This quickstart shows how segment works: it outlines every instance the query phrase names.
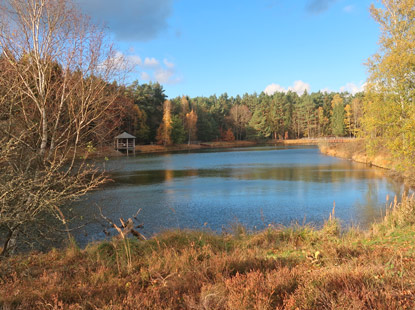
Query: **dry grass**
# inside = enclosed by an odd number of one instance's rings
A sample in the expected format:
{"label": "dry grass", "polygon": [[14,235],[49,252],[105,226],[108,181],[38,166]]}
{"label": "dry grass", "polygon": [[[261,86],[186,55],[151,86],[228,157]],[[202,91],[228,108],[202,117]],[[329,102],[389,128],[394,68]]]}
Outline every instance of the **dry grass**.
{"label": "dry grass", "polygon": [[352,139],[347,143],[319,143],[319,148],[322,153],[326,155],[338,157],[351,160],[358,162],[367,164],[389,170],[389,175],[394,178],[404,182],[409,187],[415,188],[415,171],[409,168],[402,171],[401,162],[396,160],[395,161],[391,160],[392,156],[386,149],[378,149],[373,154],[368,152],[366,149],[366,142],[362,139]]}
{"label": "dry grass", "polygon": [[[347,159],[357,159],[361,158],[363,162],[367,162],[367,157],[366,150],[365,141],[361,139],[352,139],[344,141],[350,141],[346,143],[331,143],[326,141],[322,141],[318,144],[320,149],[322,153],[330,155]],[[355,160],[358,161],[360,160]]]}
{"label": "dry grass", "polygon": [[198,144],[181,144],[168,146],[158,145],[140,145],[136,146],[136,152],[141,153],[156,153],[176,151],[180,151],[195,150],[207,148],[225,148],[242,147],[255,146],[257,142],[247,141],[232,141],[230,142],[219,141],[215,142],[209,142]]}
{"label": "dry grass", "polygon": [[393,203],[384,220],[365,232],[354,229],[341,233],[339,222],[332,216],[319,231],[309,226],[269,227],[263,231],[251,234],[239,229],[237,235],[220,235],[198,231],[169,231],[143,242],[128,239],[128,248],[113,241],[94,244],[82,250],[73,245],[65,250],[11,257],[0,262],[0,305],[5,309],[218,309],[415,309],[415,204],[413,199],[405,198],[401,204]]}
{"label": "dry grass", "polygon": [[139,153],[158,153],[176,151],[195,150],[203,148],[198,144],[189,144],[191,145],[185,144],[175,145],[169,146],[157,145],[153,144],[155,145],[140,145],[136,146],[136,152]]}

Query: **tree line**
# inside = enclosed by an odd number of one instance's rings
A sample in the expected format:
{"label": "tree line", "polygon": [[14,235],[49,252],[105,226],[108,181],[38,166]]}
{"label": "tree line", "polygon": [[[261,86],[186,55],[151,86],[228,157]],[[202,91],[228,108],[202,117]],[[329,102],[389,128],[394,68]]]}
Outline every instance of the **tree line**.
{"label": "tree line", "polygon": [[111,143],[115,134],[125,130],[135,135],[140,143],[176,144],[197,141],[311,138],[333,136],[365,137],[367,150],[374,154],[384,150],[400,164],[401,169],[415,169],[415,106],[414,101],[415,69],[415,3],[411,0],[381,0],[381,8],[371,7],[372,16],[381,26],[380,50],[367,62],[370,75],[365,93],[306,93],[299,95],[294,92],[267,94],[247,94],[231,97],[226,94],[191,98],[184,96],[168,99],[162,86],[157,83],[123,85],[119,82],[122,71],[121,60],[111,48],[103,31],[80,13],[76,5],[69,0],[5,0],[0,3],[0,228],[1,256],[11,253],[19,237],[32,235],[34,230],[44,231],[47,224],[43,219],[52,216],[67,224],[61,207],[103,184],[108,177],[87,158],[96,145]]}
{"label": "tree line", "polygon": [[123,89],[125,109],[126,113],[121,129],[131,133],[137,137],[139,143],[149,143],[154,142],[165,145],[196,141],[216,141],[282,139],[315,138],[319,137],[340,136],[356,137],[361,129],[361,122],[363,111],[364,94],[336,93],[318,92],[309,94],[305,92],[301,96],[294,92],[278,92],[268,96],[265,92],[232,97],[225,93],[219,96],[201,97],[190,98],[186,96],[167,99],[162,86],[157,83],[140,85],[137,81]]}

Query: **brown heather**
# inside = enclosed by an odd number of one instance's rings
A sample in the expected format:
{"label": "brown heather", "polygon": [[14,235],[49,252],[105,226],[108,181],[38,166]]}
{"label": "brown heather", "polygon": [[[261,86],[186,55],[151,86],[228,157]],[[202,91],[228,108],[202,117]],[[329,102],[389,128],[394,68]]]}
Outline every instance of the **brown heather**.
{"label": "brown heather", "polygon": [[28,255],[15,256],[0,261],[0,305],[5,309],[192,309],[197,310],[218,309],[415,309],[415,200],[405,197],[402,203],[393,202],[383,221],[374,224],[370,230],[364,232],[354,228],[342,233],[338,220],[332,216],[320,230],[308,226],[270,227],[261,232],[249,233],[241,227],[236,227],[234,234],[219,235],[202,231],[169,231],[158,235],[147,241],[129,239],[93,244],[82,250],[73,245],[64,250],[54,250],[47,253],[32,253]]}

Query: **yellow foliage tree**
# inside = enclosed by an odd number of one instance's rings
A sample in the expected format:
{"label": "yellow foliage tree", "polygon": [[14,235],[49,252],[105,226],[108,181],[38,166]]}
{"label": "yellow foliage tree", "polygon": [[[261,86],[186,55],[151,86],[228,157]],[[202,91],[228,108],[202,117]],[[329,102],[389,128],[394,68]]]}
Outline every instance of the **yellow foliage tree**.
{"label": "yellow foliage tree", "polygon": [[344,134],[344,113],[343,100],[340,95],[336,94],[333,99],[332,102],[332,133],[337,136],[343,136]]}
{"label": "yellow foliage tree", "polygon": [[186,129],[188,132],[188,143],[189,145],[192,140],[196,140],[197,138],[197,128],[196,126],[198,117],[196,112],[192,109],[189,113],[186,114]]}
{"label": "yellow foliage tree", "polygon": [[361,121],[363,113],[363,103],[361,98],[355,98],[352,100],[351,107],[352,111],[353,121],[354,126],[353,135],[356,136],[359,134],[361,127]]}
{"label": "yellow foliage tree", "polygon": [[381,34],[379,42],[379,51],[369,59],[368,64],[370,75],[367,85],[367,98],[364,109],[364,116],[362,120],[364,132],[367,138],[369,150],[375,152],[384,147],[402,164],[402,168],[415,167],[415,108],[414,104],[415,92],[415,2],[411,0],[381,0],[382,7],[371,6],[371,12],[374,19],[380,24]]}
{"label": "yellow foliage tree", "polygon": [[354,127],[352,115],[352,109],[350,105],[348,103],[344,108],[344,122],[346,130],[346,131],[349,135],[351,138],[353,131],[354,133]]}
{"label": "yellow foliage tree", "polygon": [[158,144],[168,145],[172,145],[171,136],[172,127],[171,110],[171,101],[167,99],[164,103],[163,108],[163,120],[158,129],[156,139]]}

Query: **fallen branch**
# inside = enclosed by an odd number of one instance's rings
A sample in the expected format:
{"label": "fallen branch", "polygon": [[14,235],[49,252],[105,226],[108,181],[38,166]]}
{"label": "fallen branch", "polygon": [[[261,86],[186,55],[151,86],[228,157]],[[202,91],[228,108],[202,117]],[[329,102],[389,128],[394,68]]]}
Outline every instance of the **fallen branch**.
{"label": "fallen branch", "polygon": [[[102,211],[101,207],[97,206],[100,211],[100,214],[103,219],[118,232],[118,235],[114,238],[120,239],[124,239],[130,234],[131,234],[140,240],[147,240],[145,236],[138,232],[134,227],[134,223],[132,219],[130,217],[126,222],[123,218],[119,218],[121,225],[119,226],[116,224],[110,219],[103,214]],[[137,218],[138,215],[141,210],[140,208],[135,215],[134,218]],[[137,228],[142,228],[143,226],[138,224]]]}

